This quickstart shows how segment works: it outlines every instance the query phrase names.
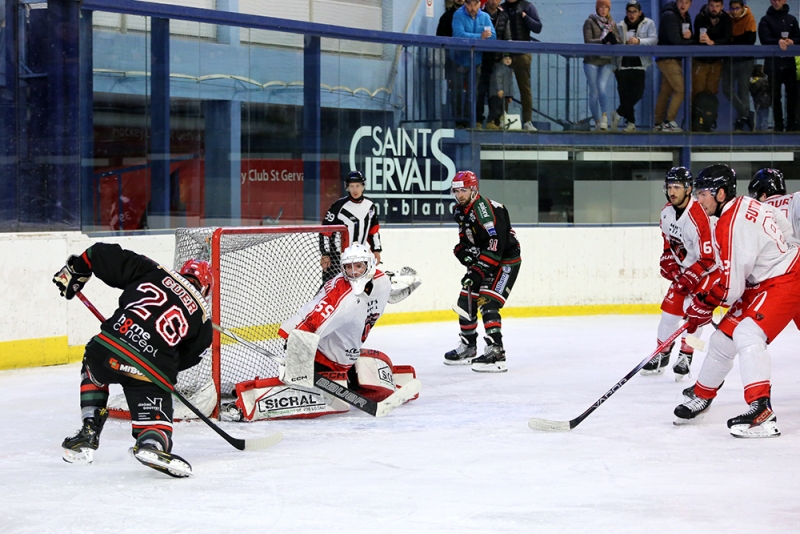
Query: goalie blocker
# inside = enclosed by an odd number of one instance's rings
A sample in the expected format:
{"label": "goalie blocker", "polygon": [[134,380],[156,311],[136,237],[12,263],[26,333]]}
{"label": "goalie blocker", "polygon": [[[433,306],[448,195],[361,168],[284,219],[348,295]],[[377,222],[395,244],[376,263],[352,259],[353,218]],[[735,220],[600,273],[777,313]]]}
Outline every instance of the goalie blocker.
{"label": "goalie blocker", "polygon": [[[230,405],[226,414],[229,418],[249,421],[304,418],[312,418],[349,411],[350,405],[343,401],[330,396],[317,387],[311,388],[283,384],[276,378],[250,380],[237,384],[235,408]],[[396,390],[416,377],[414,367],[406,365],[394,366],[388,356],[378,350],[362,349],[359,357],[353,367],[347,372],[323,372],[319,374],[344,387],[349,387],[363,396],[377,402],[386,399]],[[410,400],[416,399],[417,395]]]}

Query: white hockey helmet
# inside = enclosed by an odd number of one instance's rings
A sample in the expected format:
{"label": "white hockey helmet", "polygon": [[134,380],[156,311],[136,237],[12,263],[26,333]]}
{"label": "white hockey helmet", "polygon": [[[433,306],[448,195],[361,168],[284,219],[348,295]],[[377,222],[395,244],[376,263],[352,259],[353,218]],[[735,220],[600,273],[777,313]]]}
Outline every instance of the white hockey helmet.
{"label": "white hockey helmet", "polygon": [[376,261],[375,257],[368,247],[359,243],[354,243],[346,248],[343,252],[341,259],[342,272],[344,277],[350,284],[356,294],[360,294],[364,292],[366,285],[374,277],[376,266]]}

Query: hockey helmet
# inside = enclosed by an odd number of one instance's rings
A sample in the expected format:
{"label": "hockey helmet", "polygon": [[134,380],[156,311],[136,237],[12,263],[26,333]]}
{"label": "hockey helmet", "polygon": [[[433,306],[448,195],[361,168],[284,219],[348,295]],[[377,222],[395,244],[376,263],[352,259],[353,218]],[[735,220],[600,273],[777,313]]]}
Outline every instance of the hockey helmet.
{"label": "hockey helmet", "polygon": [[348,185],[352,183],[358,183],[365,184],[365,177],[359,170],[355,170],[350,172],[344,182]]}
{"label": "hockey helmet", "polygon": [[694,188],[696,192],[703,190],[711,191],[715,196],[718,190],[726,191],[726,201],[730,200],[736,196],[736,172],[726,164],[716,164],[705,168],[698,174],[694,181]]}
{"label": "hockey helmet", "polygon": [[684,186],[687,190],[693,186],[693,176],[689,170],[682,166],[672,168],[666,173],[664,181],[664,186],[663,190],[668,201],[669,201],[668,186],[671,184],[679,184]]}
{"label": "hockey helmet", "polygon": [[368,282],[373,278],[376,268],[376,260],[374,255],[367,246],[359,243],[354,243],[346,248],[343,252],[341,258],[342,273],[345,279],[350,283],[356,295],[363,293]]}
{"label": "hockey helmet", "polygon": [[196,286],[205,298],[214,290],[214,278],[212,269],[210,264],[204,260],[190,259],[184,263],[179,272],[181,275],[185,277]]}
{"label": "hockey helmet", "polygon": [[476,193],[478,190],[478,180],[476,175],[471,171],[458,171],[452,181],[451,190],[463,188],[470,189]]}
{"label": "hockey helmet", "polygon": [[759,199],[763,193],[768,198],[775,195],[786,195],[786,187],[784,177],[780,170],[772,168],[762,168],[753,177],[748,187],[748,193],[752,198]]}

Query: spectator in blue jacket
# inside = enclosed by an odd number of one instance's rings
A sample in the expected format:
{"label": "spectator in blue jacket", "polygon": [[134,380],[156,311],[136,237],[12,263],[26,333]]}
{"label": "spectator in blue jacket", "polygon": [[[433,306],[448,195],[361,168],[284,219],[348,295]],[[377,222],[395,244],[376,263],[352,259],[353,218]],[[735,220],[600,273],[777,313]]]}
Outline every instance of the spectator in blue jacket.
{"label": "spectator in blue jacket", "polygon": [[[490,16],[480,9],[480,0],[466,0],[463,6],[454,12],[452,26],[454,38],[479,39],[496,39],[495,29]],[[469,87],[469,81],[472,74],[470,68],[472,51],[456,51],[455,60],[457,67],[457,89]],[[463,106],[457,112],[457,125],[465,126],[465,118],[469,116],[469,106]],[[482,52],[474,52],[474,58],[476,81],[477,86],[477,78],[480,74],[480,65],[482,61]],[[476,101],[473,94],[473,98],[464,99],[463,103]],[[458,121],[459,115],[462,120]]]}

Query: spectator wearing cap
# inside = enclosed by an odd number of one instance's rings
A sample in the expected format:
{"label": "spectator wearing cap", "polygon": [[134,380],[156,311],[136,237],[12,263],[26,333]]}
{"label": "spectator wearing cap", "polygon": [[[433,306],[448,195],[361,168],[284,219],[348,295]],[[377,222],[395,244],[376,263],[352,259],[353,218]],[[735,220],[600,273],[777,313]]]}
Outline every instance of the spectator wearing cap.
{"label": "spectator wearing cap", "polygon": [[[656,59],[656,64],[662,75],[660,88],[656,102],[654,115],[656,131],[671,132],[682,132],[675,121],[684,99],[684,80],[681,57],[660,57]],[[658,33],[658,46],[677,46],[693,44],[691,28],[691,17],[688,12],[691,5],[691,0],[678,0],[667,3],[662,7]]]}
{"label": "spectator wearing cap", "polygon": [[[797,130],[796,103],[797,95],[795,62],[793,57],[773,57],[765,59],[765,72],[768,78],[772,94],[772,100],[774,124],[774,131],[779,132]],[[786,50],[800,41],[800,32],[797,19],[789,13],[789,7],[784,0],[770,0],[771,5],[768,9],[766,15],[759,21],[758,32],[761,45],[770,46],[778,45],[781,50]],[[781,98],[782,85],[786,88],[786,122],[784,123],[783,108]]]}
{"label": "spectator wearing cap", "polygon": [[[750,108],[750,80],[755,61],[753,57],[723,58],[722,86],[723,94],[732,103],[737,117],[734,124],[734,130],[741,131],[746,125],[750,132],[755,131],[754,114]],[[731,45],[754,45],[757,37],[757,28],[755,19],[749,7],[744,5],[744,0],[729,0],[729,11],[732,24]]]}
{"label": "spectator wearing cap", "polygon": [[[615,59],[611,56],[585,56],[583,65],[588,85],[588,97],[589,107],[595,121],[596,130],[608,130],[609,122],[608,116],[613,109],[613,90],[611,83],[616,65]],[[618,29],[610,13],[611,4],[609,0],[597,0],[595,12],[588,17],[583,26],[584,42],[588,44],[612,45],[621,43],[621,37],[618,33]]]}
{"label": "spectator wearing cap", "polygon": [[[695,19],[694,34],[698,44],[706,46],[724,45],[729,44],[731,40],[732,24],[730,16],[724,11],[724,0],[708,0],[707,4],[703,6]],[[722,57],[697,57],[692,59],[692,98],[698,93],[704,91],[717,95],[722,73]]]}
{"label": "spectator wearing cap", "polygon": [[[481,40],[488,39],[496,39],[495,29],[489,15],[480,9],[480,0],[465,0],[464,5],[455,12],[453,18],[453,37]],[[457,66],[457,87],[469,87],[470,68],[473,61],[476,69],[476,81],[480,76],[480,67],[482,60],[483,52],[457,51],[455,55],[455,59]],[[457,115],[457,126],[459,115],[462,119],[461,125],[465,125],[464,119],[470,114],[464,105]],[[474,93],[472,97],[477,101]]]}
{"label": "spectator wearing cap", "polygon": [[[617,58],[616,79],[620,105],[612,115],[612,130],[616,130],[622,118],[627,122],[623,132],[632,132],[636,130],[635,121],[635,106],[643,96],[645,88],[645,71],[653,62],[650,56],[645,56],[625,56]],[[625,45],[640,45],[647,46],[656,45],[658,40],[656,27],[654,21],[644,16],[639,0],[630,0],[626,6],[626,15],[618,25],[618,32]]]}

